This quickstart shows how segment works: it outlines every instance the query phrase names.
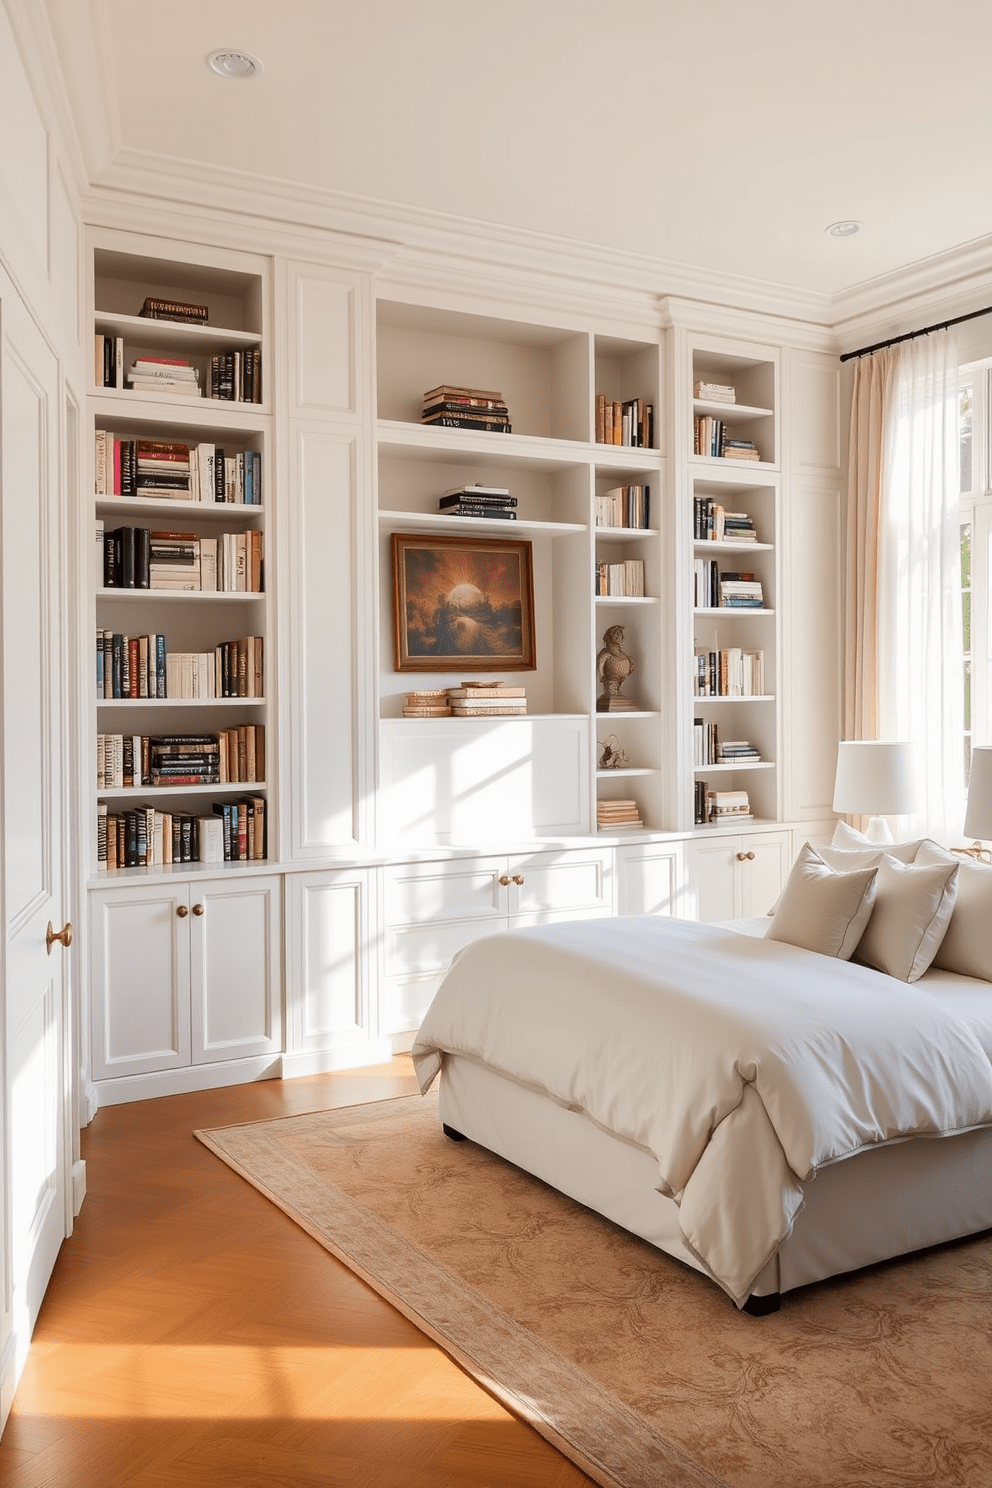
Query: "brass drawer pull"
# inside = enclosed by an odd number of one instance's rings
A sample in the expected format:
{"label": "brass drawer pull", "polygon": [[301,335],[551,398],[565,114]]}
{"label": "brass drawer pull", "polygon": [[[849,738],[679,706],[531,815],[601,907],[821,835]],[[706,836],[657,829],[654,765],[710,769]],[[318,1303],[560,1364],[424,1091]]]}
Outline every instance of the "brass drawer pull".
{"label": "brass drawer pull", "polygon": [[512,881],[515,885],[520,886],[524,885],[524,877],[521,875],[513,875]]}
{"label": "brass drawer pull", "polygon": [[508,886],[511,881],[509,876],[505,875],[501,875],[498,881],[501,886]]}
{"label": "brass drawer pull", "polygon": [[203,915],[205,911],[204,905],[201,903],[197,903],[193,905],[192,910],[193,914],[198,917]]}
{"label": "brass drawer pull", "polygon": [[51,921],[49,920],[46,933],[46,942],[47,952],[50,956],[55,942],[61,943],[65,949],[72,945],[73,929],[71,922],[66,922],[61,931],[55,932]]}
{"label": "brass drawer pull", "polygon": [[184,904],[179,904],[176,908],[176,916],[182,919],[187,917],[189,912],[188,907]]}

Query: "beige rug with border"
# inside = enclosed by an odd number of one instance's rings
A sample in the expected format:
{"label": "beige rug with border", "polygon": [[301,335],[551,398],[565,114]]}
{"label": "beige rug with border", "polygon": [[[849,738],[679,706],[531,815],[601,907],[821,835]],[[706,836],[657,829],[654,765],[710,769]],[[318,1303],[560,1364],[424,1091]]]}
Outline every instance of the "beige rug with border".
{"label": "beige rug with border", "polygon": [[992,1237],[968,1240],[806,1289],[787,1298],[780,1313],[758,1320],[739,1314],[714,1284],[472,1143],[452,1143],[441,1132],[434,1098],[412,1097],[196,1133],[197,1137],[447,1351],[469,1373],[606,1488],[988,1488],[992,1483]]}

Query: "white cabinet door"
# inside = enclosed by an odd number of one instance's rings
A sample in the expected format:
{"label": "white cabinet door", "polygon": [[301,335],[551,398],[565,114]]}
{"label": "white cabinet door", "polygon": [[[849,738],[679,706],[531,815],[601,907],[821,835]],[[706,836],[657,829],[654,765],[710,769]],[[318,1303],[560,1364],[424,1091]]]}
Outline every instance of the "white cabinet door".
{"label": "white cabinet door", "polygon": [[511,924],[543,923],[580,917],[600,917],[613,914],[612,850],[592,849],[585,851],[540,852],[510,858],[504,876],[511,880],[506,887]]}
{"label": "white cabinet door", "polygon": [[777,898],[788,870],[791,846],[791,833],[782,832],[696,839],[691,845],[692,887],[697,919],[708,922],[767,914]]}
{"label": "white cabinet door", "polygon": [[98,1081],[184,1067],[190,1063],[190,949],[188,885],[181,881],[167,886],[136,883],[123,890],[95,892],[91,897],[91,975],[92,1075]]}
{"label": "white cabinet door", "polygon": [[226,880],[191,883],[189,897],[191,1032],[191,1058],[195,1065],[275,1053],[281,1048],[281,938],[280,879],[260,876],[239,884]]}
{"label": "white cabinet door", "polygon": [[616,850],[617,913],[621,915],[655,915],[678,916],[684,913],[685,881],[685,856],[683,843],[678,842],[670,844],[660,844],[620,846]]}
{"label": "white cabinet door", "polygon": [[741,916],[748,918],[767,915],[777,900],[789,871],[791,852],[791,832],[746,837],[741,844],[746,855],[739,872]]}
{"label": "white cabinet door", "polygon": [[692,842],[690,850],[692,892],[696,918],[704,923],[731,919],[739,916],[737,852],[742,850],[741,838],[707,838]]}

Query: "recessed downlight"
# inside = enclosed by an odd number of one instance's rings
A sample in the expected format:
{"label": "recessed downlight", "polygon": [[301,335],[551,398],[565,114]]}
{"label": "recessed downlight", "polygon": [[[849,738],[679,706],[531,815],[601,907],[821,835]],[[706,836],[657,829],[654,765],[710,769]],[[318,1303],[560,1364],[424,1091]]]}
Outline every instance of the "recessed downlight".
{"label": "recessed downlight", "polygon": [[829,225],[825,230],[827,234],[840,238],[850,237],[858,233],[863,225],[860,221],[849,219],[835,222]]}
{"label": "recessed downlight", "polygon": [[260,74],[263,70],[263,64],[259,58],[245,51],[233,49],[220,49],[210,53],[205,60],[212,70],[222,77],[230,79],[244,80]]}

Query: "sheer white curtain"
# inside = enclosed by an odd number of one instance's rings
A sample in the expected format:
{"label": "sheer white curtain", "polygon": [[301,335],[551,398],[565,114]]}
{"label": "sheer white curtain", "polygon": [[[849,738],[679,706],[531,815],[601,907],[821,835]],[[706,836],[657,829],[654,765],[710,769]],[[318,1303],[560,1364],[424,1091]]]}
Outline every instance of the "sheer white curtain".
{"label": "sheer white curtain", "polygon": [[959,506],[959,371],[954,333],[942,331],[904,343],[898,350],[886,397],[878,537],[877,673],[879,738],[910,740],[915,745],[919,771],[918,804],[914,828],[951,841],[962,830],[964,797],[963,730],[963,676]]}

